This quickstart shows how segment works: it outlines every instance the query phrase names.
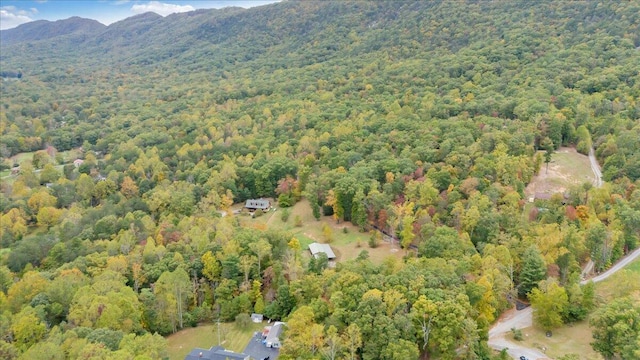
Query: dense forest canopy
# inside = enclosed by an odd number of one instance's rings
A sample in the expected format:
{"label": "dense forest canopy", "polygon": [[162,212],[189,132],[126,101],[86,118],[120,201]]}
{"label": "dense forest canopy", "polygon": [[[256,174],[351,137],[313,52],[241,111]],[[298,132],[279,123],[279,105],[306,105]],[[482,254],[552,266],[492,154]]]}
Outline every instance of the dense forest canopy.
{"label": "dense forest canopy", "polygon": [[[166,358],[163,336],[199,322],[257,312],[289,322],[280,358],[323,358],[334,348],[334,358],[384,359],[437,358],[491,359],[486,342],[488,328],[515,295],[539,304],[546,297],[566,298],[560,322],[581,321],[593,307],[592,289],[579,286],[581,265],[592,259],[598,272],[637,246],[640,234],[640,4],[636,2],[511,2],[289,1],[250,9],[202,10],[163,17],[148,12],[104,27],[78,18],[2,31],[0,137],[3,174],[0,198],[0,358],[26,358],[45,353],[57,358]],[[377,229],[398,239],[407,257],[376,264],[363,256],[332,269],[303,257],[299,242],[286,231],[243,226],[237,216],[223,216],[232,204],[259,197],[274,197],[283,208],[307,198],[317,219],[328,214],[366,230]],[[528,209],[524,189],[546,160],[539,150],[550,152],[567,145],[586,155],[593,147],[606,183],[601,187],[584,184]],[[15,154],[34,153],[18,167]],[[623,357],[639,349],[628,347],[614,353]],[[61,155],[78,150],[81,161]]]}

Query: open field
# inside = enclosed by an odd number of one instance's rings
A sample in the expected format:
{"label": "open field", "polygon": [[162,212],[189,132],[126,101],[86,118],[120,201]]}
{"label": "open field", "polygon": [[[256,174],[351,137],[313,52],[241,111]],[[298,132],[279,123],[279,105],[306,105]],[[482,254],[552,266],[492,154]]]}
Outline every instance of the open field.
{"label": "open field", "polygon": [[526,197],[530,197],[537,193],[544,193],[548,194],[563,193],[572,186],[580,185],[586,183],[593,183],[594,177],[588,156],[579,153],[573,148],[561,148],[553,154],[551,162],[547,171],[546,164],[542,164],[540,172],[535,176],[525,190]]}
{"label": "open field", "polygon": [[[300,242],[303,250],[308,249],[308,245],[313,242],[328,243],[323,231],[324,223],[330,227],[332,240],[329,242],[335,253],[339,262],[354,259],[365,249],[369,254],[369,259],[375,263],[380,263],[390,256],[402,258],[405,250],[401,250],[398,244],[392,245],[386,242],[381,242],[377,248],[370,248],[368,244],[370,235],[359,231],[357,227],[348,222],[337,223],[331,216],[323,216],[319,221],[313,217],[311,209],[307,200],[303,199],[292,207],[287,209],[291,214],[286,222],[281,221],[282,212],[286,210],[276,206],[277,211],[270,211],[259,217],[253,219],[248,215],[238,215],[244,225],[262,228],[282,229],[291,232]],[[237,204],[232,207],[233,210],[241,210],[244,204]],[[299,217],[301,226],[296,226],[296,217]]]}
{"label": "open field", "polygon": [[[15,164],[21,165],[22,163],[26,161],[30,161],[33,157],[34,152],[27,152],[23,153],[20,153],[13,156],[7,159],[3,160],[5,164],[11,167]],[[0,172],[0,178],[4,178],[9,176],[11,174],[11,170],[7,169]]]}
{"label": "open field", "polygon": [[545,331],[535,326],[524,329],[522,329],[523,339],[522,344],[528,347],[537,349],[546,354],[549,358],[554,359],[567,354],[577,354],[580,360],[601,360],[604,358],[592,349],[590,343],[592,341],[591,332],[587,321],[583,321],[578,323],[573,324],[554,330],[552,337],[546,337]]}
{"label": "open field", "polygon": [[[171,335],[167,337],[169,357],[172,360],[183,360],[192,349],[197,347],[207,349],[218,344],[217,324],[204,324],[194,328],[188,328]],[[264,324],[257,324],[253,323],[245,330],[240,330],[232,323],[220,323],[220,334],[221,344],[225,349],[237,352],[242,352],[252,337],[255,331],[262,330]]]}

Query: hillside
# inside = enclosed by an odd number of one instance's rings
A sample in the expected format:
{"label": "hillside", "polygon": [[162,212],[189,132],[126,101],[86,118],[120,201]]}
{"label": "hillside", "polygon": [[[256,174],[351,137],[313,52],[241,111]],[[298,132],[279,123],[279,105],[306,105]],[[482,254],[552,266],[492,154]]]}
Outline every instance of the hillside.
{"label": "hillside", "polygon": [[13,29],[4,30],[0,32],[0,40],[4,46],[21,43],[37,41],[54,41],[58,38],[65,37],[67,41],[74,42],[82,41],[83,38],[90,38],[95,36],[104,30],[106,26],[94,20],[74,17],[64,20],[52,21],[42,20],[36,21],[21,25]]}
{"label": "hillside", "polygon": [[[287,1],[249,9],[201,10],[162,17],[149,12],[102,27],[85,18],[31,23],[1,33],[0,157],[5,176],[0,184],[0,358],[26,358],[36,353],[50,353],[62,359],[101,356],[105,358],[166,357],[166,342],[160,337],[201,322],[232,321],[254,311],[289,322],[280,358],[318,358],[334,343],[358,359],[494,358],[485,341],[491,324],[517,295],[541,307],[543,295],[567,298],[551,326],[582,320],[599,304],[579,284],[580,265],[592,259],[598,272],[638,246],[640,231],[640,73],[640,5],[636,2],[491,2]],[[578,181],[564,186],[567,195],[526,205],[525,187],[560,147],[571,147],[585,155],[593,146],[606,183],[598,188]],[[255,198],[277,198],[274,227],[231,215],[230,206]],[[326,261],[304,255],[307,233],[350,249],[349,259],[330,269]],[[400,251],[385,260],[378,251],[351,256],[393,238]],[[304,198],[313,217],[286,219],[284,211]]]}

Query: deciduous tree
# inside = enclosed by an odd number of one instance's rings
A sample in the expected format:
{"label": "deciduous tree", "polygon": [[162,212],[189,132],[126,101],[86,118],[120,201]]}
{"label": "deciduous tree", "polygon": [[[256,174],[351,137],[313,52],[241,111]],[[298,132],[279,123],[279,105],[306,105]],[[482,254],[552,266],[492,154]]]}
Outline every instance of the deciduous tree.
{"label": "deciduous tree", "polygon": [[551,330],[560,326],[563,324],[563,313],[566,311],[569,304],[567,295],[564,289],[553,279],[541,281],[539,287],[531,290],[529,297],[533,311],[533,318],[544,330]]}
{"label": "deciduous tree", "polygon": [[607,360],[626,354],[625,348],[637,340],[638,335],[640,332],[640,308],[637,303],[632,297],[624,297],[612,301],[594,312],[590,319],[590,325],[593,331],[592,335],[594,340],[591,344],[594,350],[600,353]]}

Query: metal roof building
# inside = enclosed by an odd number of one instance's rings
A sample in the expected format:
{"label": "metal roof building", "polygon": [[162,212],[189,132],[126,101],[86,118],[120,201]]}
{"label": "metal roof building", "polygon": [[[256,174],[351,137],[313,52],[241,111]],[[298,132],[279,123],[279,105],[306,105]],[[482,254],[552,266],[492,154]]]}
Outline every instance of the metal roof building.
{"label": "metal roof building", "polygon": [[271,205],[270,201],[266,199],[248,199],[245,204],[245,208],[249,209],[250,210],[255,210],[259,209],[264,211],[269,209]]}
{"label": "metal roof building", "polygon": [[325,253],[328,259],[333,261],[336,257],[336,256],[330,246],[331,245],[316,243],[314,242],[309,245],[309,250],[314,257],[317,258],[320,253]]}

